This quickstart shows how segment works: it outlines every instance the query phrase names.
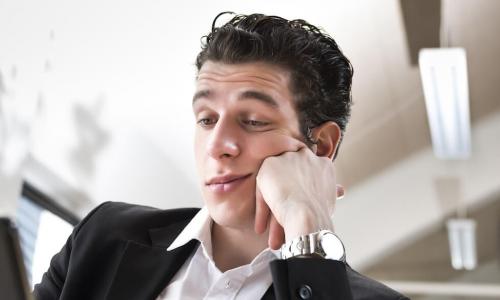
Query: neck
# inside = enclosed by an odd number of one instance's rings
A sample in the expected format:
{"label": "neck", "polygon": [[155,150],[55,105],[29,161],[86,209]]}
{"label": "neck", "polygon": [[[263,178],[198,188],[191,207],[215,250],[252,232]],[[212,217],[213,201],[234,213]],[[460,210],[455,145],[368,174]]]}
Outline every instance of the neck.
{"label": "neck", "polygon": [[222,272],[250,263],[261,251],[268,247],[268,232],[259,235],[252,229],[238,229],[221,226],[214,222],[212,226],[211,237],[212,235],[212,247],[213,257],[215,264],[219,269]]}

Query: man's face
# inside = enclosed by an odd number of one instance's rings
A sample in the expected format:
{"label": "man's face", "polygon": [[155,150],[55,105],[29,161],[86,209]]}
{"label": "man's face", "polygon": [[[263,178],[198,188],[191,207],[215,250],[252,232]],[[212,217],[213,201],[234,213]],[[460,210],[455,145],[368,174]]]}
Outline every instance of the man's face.
{"label": "man's face", "polygon": [[226,64],[207,61],[199,71],[196,86],[196,92],[193,98],[193,109],[196,121],[195,140],[195,156],[204,200],[213,219],[219,225],[242,229],[253,228],[255,209],[256,176],[263,161],[266,157],[278,155],[284,152],[296,150],[297,140],[302,140],[298,120],[289,86],[289,72],[276,66],[264,63]]}

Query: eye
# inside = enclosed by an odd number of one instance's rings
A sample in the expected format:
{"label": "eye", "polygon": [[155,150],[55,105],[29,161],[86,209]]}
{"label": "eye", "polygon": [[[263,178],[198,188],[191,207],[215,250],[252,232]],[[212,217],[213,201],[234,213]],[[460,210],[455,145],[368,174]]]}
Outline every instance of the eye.
{"label": "eye", "polygon": [[198,120],[197,123],[198,124],[202,127],[208,127],[216,123],[218,121],[212,118],[202,118]]}
{"label": "eye", "polygon": [[251,120],[252,119],[248,120],[243,120],[242,123],[248,126],[253,127],[262,127],[266,126],[270,124],[269,122],[260,121],[256,120]]}

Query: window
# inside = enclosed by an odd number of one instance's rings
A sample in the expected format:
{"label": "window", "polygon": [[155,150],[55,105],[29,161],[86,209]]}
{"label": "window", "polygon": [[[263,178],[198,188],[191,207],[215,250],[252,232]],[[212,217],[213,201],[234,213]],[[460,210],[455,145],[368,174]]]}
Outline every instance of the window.
{"label": "window", "polygon": [[21,248],[27,272],[28,279],[32,287],[41,281],[43,275],[48,268],[53,255],[59,252],[64,245],[73,228],[80,221],[75,215],[60,206],[52,199],[38,190],[27,182],[25,182],[22,187],[22,191],[17,210],[16,219],[19,233]]}

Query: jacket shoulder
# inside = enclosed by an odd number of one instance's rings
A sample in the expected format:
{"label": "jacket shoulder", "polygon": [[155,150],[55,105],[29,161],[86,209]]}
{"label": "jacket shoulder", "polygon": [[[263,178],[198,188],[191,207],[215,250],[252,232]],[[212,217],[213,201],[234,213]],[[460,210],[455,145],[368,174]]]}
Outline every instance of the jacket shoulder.
{"label": "jacket shoulder", "polygon": [[409,298],[381,283],[368,277],[361,274],[354,270],[350,266],[346,266],[347,275],[350,283],[353,299],[358,300],[378,299],[383,300],[385,299],[390,300],[408,300]]}
{"label": "jacket shoulder", "polygon": [[104,202],[89,213],[77,226],[73,234],[75,239],[84,238],[87,240],[96,238],[102,241],[109,239],[129,239],[148,242],[150,237],[145,234],[151,229],[168,226],[175,223],[182,222],[189,222],[199,210],[199,208],[184,208],[164,210],[147,206],[118,202]]}

